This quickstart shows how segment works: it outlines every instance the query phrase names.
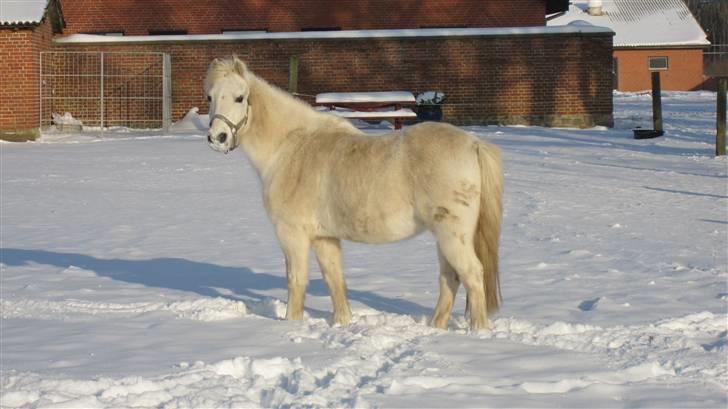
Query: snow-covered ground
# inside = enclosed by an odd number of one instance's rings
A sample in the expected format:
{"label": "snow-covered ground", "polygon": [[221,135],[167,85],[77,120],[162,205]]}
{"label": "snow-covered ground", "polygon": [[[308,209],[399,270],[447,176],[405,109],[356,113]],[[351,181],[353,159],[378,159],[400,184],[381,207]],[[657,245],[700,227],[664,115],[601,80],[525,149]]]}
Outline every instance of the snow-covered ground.
{"label": "snow-covered ground", "polygon": [[303,322],[284,322],[286,287],[283,259],[261,203],[259,184],[249,164],[238,152],[225,156],[210,150],[201,136],[193,134],[88,136],[47,135],[38,143],[0,144],[1,183],[1,407],[596,407],[726,407],[728,386],[728,287],[728,203],[726,158],[714,158],[715,93],[667,93],[663,98],[667,136],[650,140],[632,140],[631,127],[651,127],[649,94],[615,94],[615,129],[575,130],[526,127],[472,127],[470,131],[503,147],[507,187],[501,257],[504,307],[492,320],[492,330],[470,333],[466,328],[462,290],[449,331],[432,330],[425,324],[437,297],[436,253],[432,237],[426,234],[405,242],[380,247],[345,243],[345,265],[355,319],[348,327],[329,325],[330,300],[314,263]]}

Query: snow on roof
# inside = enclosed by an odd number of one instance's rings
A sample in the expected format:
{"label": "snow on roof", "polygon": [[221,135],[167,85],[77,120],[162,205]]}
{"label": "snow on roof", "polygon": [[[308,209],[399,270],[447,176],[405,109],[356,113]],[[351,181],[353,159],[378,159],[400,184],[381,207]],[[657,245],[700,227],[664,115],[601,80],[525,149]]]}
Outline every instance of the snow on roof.
{"label": "snow on roof", "polygon": [[48,4],[48,0],[0,0],[0,25],[15,25],[36,24],[41,22],[44,16],[46,8]]}
{"label": "snow on roof", "polygon": [[576,21],[585,21],[594,25],[608,27],[615,31],[614,47],[693,46],[705,46],[710,44],[707,39],[705,34],[685,4],[682,0],[603,0],[603,15],[595,16],[588,14],[588,0],[572,0],[572,4],[566,14],[550,20],[546,23],[551,27],[563,26]]}
{"label": "snow on roof", "polygon": [[544,26],[530,27],[482,28],[409,29],[359,30],[325,31],[285,32],[249,32],[200,35],[181,35],[127,36],[122,37],[84,34],[75,34],[53,40],[58,43],[114,43],[149,42],[206,41],[258,40],[311,39],[398,38],[427,37],[463,37],[554,34],[596,34],[613,33],[611,29],[603,27],[597,27],[590,24],[581,24],[558,27],[548,27]]}

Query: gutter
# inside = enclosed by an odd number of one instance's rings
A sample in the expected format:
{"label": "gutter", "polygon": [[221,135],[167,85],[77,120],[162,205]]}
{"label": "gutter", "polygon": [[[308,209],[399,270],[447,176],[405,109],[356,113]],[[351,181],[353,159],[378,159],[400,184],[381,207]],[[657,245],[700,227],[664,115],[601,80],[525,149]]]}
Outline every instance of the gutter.
{"label": "gutter", "polygon": [[110,36],[85,34],[75,34],[68,36],[54,39],[54,43],[62,45],[77,44],[109,44],[189,42],[208,41],[299,40],[310,40],[375,39],[408,38],[438,38],[471,37],[536,36],[551,35],[555,36],[579,34],[584,35],[592,35],[615,34],[611,29],[584,24],[576,25],[524,27],[492,28],[431,29],[375,30],[316,31],[308,32],[241,33],[187,35],[131,36],[114,37]]}

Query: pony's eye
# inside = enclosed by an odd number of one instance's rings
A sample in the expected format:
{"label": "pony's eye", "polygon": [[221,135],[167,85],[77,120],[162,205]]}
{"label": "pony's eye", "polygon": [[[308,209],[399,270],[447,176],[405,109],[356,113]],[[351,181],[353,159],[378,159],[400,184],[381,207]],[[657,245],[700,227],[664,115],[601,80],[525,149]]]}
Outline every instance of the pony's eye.
{"label": "pony's eye", "polygon": [[238,103],[242,103],[244,99],[244,97],[242,96],[240,96],[236,98],[235,102]]}
{"label": "pony's eye", "polygon": [[207,101],[210,102],[211,102],[211,97],[209,94],[207,97]]}

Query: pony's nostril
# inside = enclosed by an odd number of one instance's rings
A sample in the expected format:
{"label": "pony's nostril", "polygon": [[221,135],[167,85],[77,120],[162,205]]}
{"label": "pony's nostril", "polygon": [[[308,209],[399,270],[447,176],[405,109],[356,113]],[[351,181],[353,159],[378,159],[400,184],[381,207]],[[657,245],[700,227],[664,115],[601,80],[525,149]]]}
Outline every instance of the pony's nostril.
{"label": "pony's nostril", "polygon": [[220,143],[225,143],[225,142],[227,138],[227,134],[223,132],[218,135],[218,138],[217,138]]}
{"label": "pony's nostril", "polygon": [[208,143],[212,143],[212,139],[210,134],[208,134],[207,137]]}

